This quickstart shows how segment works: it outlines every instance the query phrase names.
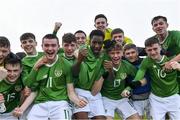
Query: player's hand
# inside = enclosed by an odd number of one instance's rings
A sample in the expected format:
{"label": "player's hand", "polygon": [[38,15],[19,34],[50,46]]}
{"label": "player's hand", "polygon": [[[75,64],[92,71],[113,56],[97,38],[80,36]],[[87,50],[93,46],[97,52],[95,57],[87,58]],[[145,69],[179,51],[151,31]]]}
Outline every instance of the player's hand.
{"label": "player's hand", "polygon": [[130,91],[125,89],[124,91],[123,89],[123,93],[122,91],[121,96],[126,98],[130,97]]}
{"label": "player's hand", "polygon": [[78,62],[82,62],[88,55],[88,50],[85,48],[83,48],[79,50],[78,57]]}
{"label": "player's hand", "polygon": [[81,108],[86,106],[88,102],[85,98],[79,98],[77,102],[75,103],[77,107]]}
{"label": "player's hand", "polygon": [[47,60],[46,56],[43,56],[35,63],[34,68],[36,70],[37,70],[42,66],[48,63],[48,58]]}
{"label": "player's hand", "polygon": [[56,31],[57,32],[60,28],[62,25],[62,23],[60,22],[55,22],[54,31]]}
{"label": "player's hand", "polygon": [[31,91],[31,89],[26,86],[23,91],[23,95],[26,97],[28,97],[30,95]]}
{"label": "player's hand", "polygon": [[171,71],[173,69],[171,65],[171,62],[169,61],[167,62],[165,62],[163,68],[165,71]]}
{"label": "player's hand", "polygon": [[3,94],[0,93],[0,103],[4,103],[5,101],[4,102],[4,98]]}
{"label": "player's hand", "polygon": [[22,116],[24,112],[20,107],[16,107],[13,112],[13,116],[18,117]]}
{"label": "player's hand", "polygon": [[5,77],[6,79],[7,74],[7,70],[5,68],[1,67],[0,68],[0,81],[4,79]]}
{"label": "player's hand", "polygon": [[178,61],[172,61],[174,62],[170,62],[170,66],[174,69],[180,70],[180,63],[176,62]]}
{"label": "player's hand", "polygon": [[112,61],[104,60],[104,63],[103,63],[105,70],[110,71],[114,70],[113,69],[113,65]]}

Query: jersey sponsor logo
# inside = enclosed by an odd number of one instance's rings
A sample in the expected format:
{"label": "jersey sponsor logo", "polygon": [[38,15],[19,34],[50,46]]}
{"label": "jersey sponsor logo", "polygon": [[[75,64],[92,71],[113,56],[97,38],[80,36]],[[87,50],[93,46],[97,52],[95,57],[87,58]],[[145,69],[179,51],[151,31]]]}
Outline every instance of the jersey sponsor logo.
{"label": "jersey sponsor logo", "polygon": [[54,73],[56,77],[60,77],[62,74],[62,70],[57,70],[57,68],[54,72]]}

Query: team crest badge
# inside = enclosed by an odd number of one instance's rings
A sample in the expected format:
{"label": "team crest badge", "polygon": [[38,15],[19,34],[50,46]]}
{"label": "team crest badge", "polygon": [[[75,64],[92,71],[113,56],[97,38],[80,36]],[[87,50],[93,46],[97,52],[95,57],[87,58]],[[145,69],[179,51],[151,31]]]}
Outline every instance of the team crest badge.
{"label": "team crest badge", "polygon": [[22,86],[20,85],[16,85],[15,87],[15,91],[20,92],[22,90]]}
{"label": "team crest badge", "polygon": [[163,47],[166,51],[168,47],[168,45],[167,44],[163,44]]}
{"label": "team crest badge", "polygon": [[120,76],[123,81],[127,76],[127,74],[125,73],[121,73]]}
{"label": "team crest badge", "polygon": [[57,68],[54,72],[54,73],[56,77],[60,77],[62,74],[62,70],[57,70]]}

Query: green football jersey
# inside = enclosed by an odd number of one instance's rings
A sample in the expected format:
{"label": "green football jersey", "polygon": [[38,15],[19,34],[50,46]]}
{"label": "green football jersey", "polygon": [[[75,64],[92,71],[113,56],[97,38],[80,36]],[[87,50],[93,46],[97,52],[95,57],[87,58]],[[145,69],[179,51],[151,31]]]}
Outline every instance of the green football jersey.
{"label": "green football jersey", "polygon": [[[62,54],[58,54],[61,56],[62,56],[62,57],[65,61],[65,63],[66,61],[68,65],[68,62],[70,67],[71,65],[71,68],[73,64],[74,65],[76,61],[76,60],[75,56],[74,56],[70,58],[66,56],[65,55],[63,52]],[[73,83],[75,84],[77,82],[78,78],[76,77],[71,78],[73,79]],[[72,76],[72,71],[71,74]]]}
{"label": "green football jersey", "polygon": [[161,43],[163,50],[164,48],[167,52],[168,56],[174,56],[179,54],[180,52],[180,31],[168,31],[168,35],[166,39],[165,39],[163,43]]}
{"label": "green football jersey", "polygon": [[40,103],[48,101],[53,101],[68,100],[67,89],[67,85],[68,83],[72,83],[71,67],[67,61],[66,61],[61,57],[58,56],[58,54],[56,60],[53,64],[49,65],[45,65],[41,67],[40,68],[38,71],[32,70],[29,76],[29,79],[31,79],[31,84],[28,84],[28,88],[29,87],[34,91],[38,91],[38,94],[36,98],[35,103]]}
{"label": "green football jersey", "polygon": [[151,87],[152,93],[160,97],[167,97],[172,95],[178,93],[179,87],[178,89],[177,76],[177,71],[173,70],[169,72],[166,72],[163,68],[165,62],[169,61],[169,58],[165,57],[167,56],[162,56],[162,58],[160,62],[156,62],[150,58],[149,57],[145,58],[142,62],[135,78],[135,80],[139,80],[143,79],[145,72],[148,72],[151,78]]}
{"label": "green football jersey", "polygon": [[122,92],[126,87],[127,77],[129,77],[134,78],[136,74],[137,71],[135,67],[126,61],[124,60],[122,60],[120,65],[118,69],[114,69],[115,77],[116,78],[112,81],[108,80],[105,79],[103,83],[103,85],[101,91],[102,96],[104,96],[114,100],[118,100],[122,98],[121,94]]}
{"label": "green football jersey", "polygon": [[101,75],[102,63],[104,58],[104,54],[103,53],[98,56],[95,56],[92,51],[90,47],[91,46],[86,46],[88,51],[88,55],[85,60],[81,63],[79,76],[78,80],[75,85],[76,88],[80,88],[82,89],[89,90],[90,92],[92,85],[93,87],[93,84],[95,80],[99,80],[102,74]]}
{"label": "green football jersey", "polygon": [[75,56],[69,57],[66,56],[65,53],[57,54],[60,56],[68,63],[69,63],[71,67],[76,61],[76,60]]}
{"label": "green football jersey", "polygon": [[29,56],[31,55],[26,55],[22,60],[23,71],[22,72],[22,78],[24,85],[26,85],[28,81],[26,78],[27,78],[27,77],[30,73],[34,65],[38,60],[38,59],[42,57],[43,53],[41,52],[37,52],[37,53],[38,54],[34,55]]}
{"label": "green football jersey", "polygon": [[6,109],[5,113],[8,113],[15,109],[16,107],[20,105],[20,103],[21,91],[22,91],[24,86],[23,85],[21,79],[18,79],[14,84],[9,82],[6,80],[2,80],[0,83],[0,93],[3,94],[5,102]]}

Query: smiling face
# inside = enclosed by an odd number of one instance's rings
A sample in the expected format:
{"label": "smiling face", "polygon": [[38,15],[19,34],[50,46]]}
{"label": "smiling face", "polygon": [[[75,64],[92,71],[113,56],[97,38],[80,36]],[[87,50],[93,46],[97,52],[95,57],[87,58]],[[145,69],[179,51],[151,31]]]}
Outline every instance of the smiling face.
{"label": "smiling face", "polygon": [[99,54],[103,45],[103,37],[102,36],[98,36],[94,35],[91,40],[90,42],[90,46],[94,54],[97,55]]}
{"label": "smiling face", "polygon": [[112,39],[121,44],[122,46],[124,39],[124,34],[122,33],[117,33],[112,35]]}
{"label": "smiling face", "polygon": [[152,23],[152,28],[154,32],[158,35],[163,35],[167,33],[168,23],[167,22],[162,19],[164,18],[159,18],[161,19],[154,20]]}
{"label": "smiling face", "polygon": [[84,45],[85,45],[86,41],[86,35],[83,33],[76,33],[75,35],[77,43],[79,46]]}
{"label": "smiling face", "polygon": [[68,57],[72,57],[74,54],[75,49],[76,51],[76,43],[74,42],[70,42],[72,43],[63,43],[63,47],[65,55]]}
{"label": "smiling face", "polygon": [[22,71],[20,64],[16,63],[18,64],[7,64],[6,63],[5,68],[7,71],[7,75],[6,80],[11,83],[15,83],[20,76],[20,75]]}
{"label": "smiling face", "polygon": [[23,48],[27,55],[35,55],[36,53],[36,49],[37,43],[34,39],[30,38],[29,39],[23,40],[21,40],[21,47]]}
{"label": "smiling face", "polygon": [[108,25],[108,24],[105,18],[101,17],[103,18],[99,18],[95,20],[95,25],[93,26],[97,27],[95,28],[104,32]]}
{"label": "smiling face", "polygon": [[108,54],[110,57],[112,61],[114,66],[118,66],[120,64],[122,56],[123,56],[123,52],[119,49],[113,49],[109,51]]}
{"label": "smiling face", "polygon": [[138,54],[137,50],[136,50],[132,48],[128,49],[124,51],[124,55],[127,60],[131,62],[135,62],[138,58]]}
{"label": "smiling face", "polygon": [[46,57],[50,63],[55,61],[56,60],[56,56],[59,48],[58,40],[55,38],[51,39],[45,38],[43,39],[42,48],[44,52]]}

